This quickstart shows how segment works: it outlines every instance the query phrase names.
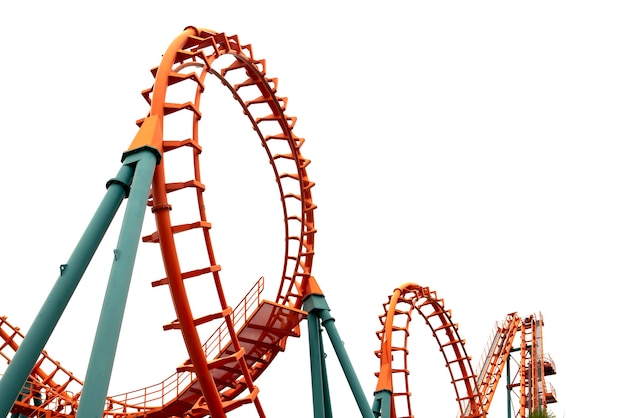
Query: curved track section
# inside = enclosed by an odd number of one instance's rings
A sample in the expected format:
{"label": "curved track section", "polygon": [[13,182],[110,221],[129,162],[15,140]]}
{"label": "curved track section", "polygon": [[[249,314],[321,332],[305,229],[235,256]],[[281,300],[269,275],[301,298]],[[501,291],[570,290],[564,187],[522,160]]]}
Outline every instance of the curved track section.
{"label": "curved track section", "polygon": [[458,325],[452,322],[451,313],[445,308],[443,299],[438,298],[436,292],[413,283],[408,283],[397,288],[384,305],[384,313],[379,316],[383,329],[376,334],[381,341],[381,349],[375,353],[380,359],[380,369],[376,391],[387,391],[392,393],[392,417],[413,417],[410,399],[408,354],[409,327],[414,311],[422,316],[431,330],[439,346],[455,390],[460,413],[464,417],[482,417],[486,415],[480,395],[476,393],[477,381],[470,360],[458,331]]}
{"label": "curved track section", "polygon": [[[151,119],[156,123],[158,119],[163,119],[162,125],[167,125],[167,117],[180,111],[188,113],[191,118],[191,135],[173,139],[163,138],[161,144],[153,142],[164,153],[182,148],[193,149],[191,164],[194,168],[195,178],[186,182],[170,183],[164,171],[165,164],[161,164],[153,184],[153,208],[158,224],[160,212],[167,213],[172,209],[164,195],[177,190],[192,189],[197,193],[197,205],[201,221],[206,223],[202,193],[204,187],[201,182],[199,156],[202,150],[198,133],[198,123],[201,117],[200,104],[206,75],[215,76],[228,88],[250,121],[266,152],[275,176],[282,205],[285,230],[285,251],[281,284],[276,301],[284,305],[300,307],[303,295],[306,291],[311,271],[314,252],[314,208],[311,193],[314,183],[310,181],[306,170],[311,161],[302,156],[301,149],[305,139],[297,136],[293,131],[297,118],[286,114],[287,98],[277,95],[278,78],[267,77],[265,60],[254,58],[251,45],[241,45],[236,35],[230,36],[203,29],[189,27],[170,45],[159,67],[152,70],[156,80],[153,87],[141,92],[151,106],[147,117],[138,121],[139,126]],[[183,82],[193,84],[192,94],[189,100],[166,101],[166,95]],[[207,226],[193,224],[184,228],[208,230]],[[170,234],[169,227],[162,232],[159,228],[158,234]],[[181,232],[175,227],[173,233]]]}
{"label": "curved track section", "polygon": [[[237,37],[189,26],[169,46],[159,66],[153,70],[156,82],[142,94],[151,106],[149,114],[138,122],[140,130],[127,153],[145,146],[156,148],[164,156],[155,172],[149,204],[155,217],[157,231],[145,237],[144,241],[158,243],[161,249],[166,277],[154,282],[154,286],[165,285],[169,288],[177,318],[163,328],[180,330],[190,357],[178,370],[195,374],[195,385],[202,396],[190,396],[190,415],[219,417],[243,404],[253,403],[259,415],[264,416],[253,381],[274,356],[251,360],[239,339],[233,316],[233,310],[226,300],[210,234],[211,225],[205,212],[204,187],[200,173],[200,155],[202,151],[199,135],[199,122],[202,116],[200,103],[207,77],[217,77],[230,91],[250,121],[266,152],[275,176],[282,205],[285,230],[285,251],[281,283],[276,300],[278,306],[299,308],[307,291],[314,251],[314,208],[310,191],[314,184],[309,180],[306,169],[310,162],[300,154],[304,140],[292,133],[297,118],[286,115],[287,98],[277,96],[277,79],[266,76],[265,60],[254,58],[251,45],[241,45]],[[198,313],[193,309],[184,283],[192,279],[209,281],[214,285],[219,305],[214,311]],[[198,326],[215,320],[222,321],[226,328],[223,347],[229,346],[227,354],[215,359],[209,358],[200,340]],[[169,153],[185,154],[193,173],[187,178],[178,178],[168,167]],[[184,235],[186,242],[193,240],[193,263],[183,264],[179,241]],[[171,213],[175,208],[197,208],[193,219],[173,219]],[[216,371],[225,367],[238,371],[222,378]],[[200,248],[205,248],[204,255],[198,256]],[[164,132],[171,136],[165,139]]]}
{"label": "curved track section", "polygon": [[[78,402],[83,386],[83,382],[49,356],[47,352],[43,350],[20,394],[18,401],[14,406],[13,411],[26,416],[46,416],[51,413],[55,416],[63,418],[73,416],[77,410]],[[24,335],[19,328],[9,323],[6,317],[0,317],[0,356],[7,364],[11,362],[16,351],[24,339]]]}

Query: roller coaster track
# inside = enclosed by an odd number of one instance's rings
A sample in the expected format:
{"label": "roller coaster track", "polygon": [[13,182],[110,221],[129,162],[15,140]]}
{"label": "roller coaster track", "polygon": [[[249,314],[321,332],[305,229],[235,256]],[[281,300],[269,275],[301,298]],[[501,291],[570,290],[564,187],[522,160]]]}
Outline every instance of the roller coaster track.
{"label": "roller coaster track", "polygon": [[[297,332],[292,330],[305,315],[298,311],[307,288],[313,259],[315,233],[311,189],[315,184],[308,179],[306,168],[310,162],[300,154],[304,140],[293,133],[296,118],[285,115],[287,98],[277,96],[277,79],[266,76],[265,60],[254,58],[251,45],[240,45],[237,37],[189,27],[174,41],[164,55],[159,67],[154,68],[155,84],[142,93],[151,107],[147,117],[137,122],[141,128],[129,151],[148,144],[164,153],[163,162],[156,167],[149,203],[155,216],[157,231],[143,239],[147,242],[160,243],[167,277],[153,283],[154,287],[168,284],[177,316],[165,329],[180,329],[191,358],[178,370],[193,371],[203,396],[188,396],[195,402],[191,410],[194,415],[219,416],[245,403],[253,402],[260,416],[263,412],[253,380],[265,370],[277,352],[284,348],[284,338]],[[208,75],[217,77],[230,91],[250,121],[268,155],[279,189],[285,229],[285,254],[280,288],[269,318],[270,326],[265,325],[261,335],[256,336],[257,345],[266,344],[264,352],[256,356],[257,347],[245,349],[235,328],[231,309],[226,301],[220,278],[221,267],[216,262],[209,231],[211,226],[207,219],[203,194],[205,187],[200,178],[200,154],[202,150],[199,140],[200,101]],[[194,318],[183,281],[207,276],[213,280],[222,310]],[[228,355],[221,355],[215,360],[208,359],[198,336],[197,326],[215,320],[224,320],[230,345]],[[175,235],[197,232],[206,249],[205,266],[182,272],[175,240]],[[198,210],[199,218],[188,223],[172,225],[170,217],[172,206],[168,200],[169,193],[181,194],[189,190]],[[188,151],[194,171],[194,179],[179,181],[169,180],[166,172],[167,152]],[[166,140],[162,138],[162,125],[179,112],[184,112],[191,121],[191,136]],[[169,88],[191,83],[190,99],[169,102]],[[247,390],[250,394],[235,401],[237,396]],[[193,203],[181,203],[186,207]]]}
{"label": "roller coaster track", "polygon": [[[130,410],[140,414],[170,415],[184,411],[187,415],[221,417],[227,412],[245,404],[254,404],[259,416],[264,416],[254,381],[267,367],[278,352],[284,350],[287,337],[299,335],[298,324],[306,315],[300,308],[310,286],[315,234],[314,213],[311,191],[313,185],[306,172],[309,162],[300,154],[304,140],[292,132],[297,119],[286,114],[287,98],[277,95],[277,79],[266,76],[265,60],[254,57],[251,45],[240,44],[238,37],[188,26],[171,44],[163,56],[160,65],[152,70],[154,85],[141,93],[151,107],[149,113],[137,122],[140,129],[122,160],[146,149],[159,152],[148,203],[154,215],[157,230],[142,240],[160,245],[166,277],[153,281],[153,286],[168,286],[177,317],[163,329],[180,331],[190,357],[178,368],[174,384],[176,397],[168,403],[165,398],[146,391],[143,396],[124,396],[108,398],[108,409],[112,414],[126,413]],[[283,212],[285,239],[283,270],[275,302],[257,300],[260,284],[252,297],[245,298],[234,313],[226,300],[220,276],[221,269],[214,254],[210,233],[211,225],[205,213],[204,185],[200,176],[200,157],[199,122],[202,116],[200,103],[207,77],[215,77],[228,88],[250,122],[267,154],[277,184]],[[213,282],[220,306],[216,311],[198,314],[205,305],[193,310],[184,283],[192,279]],[[168,169],[168,154],[184,154],[193,170],[193,178],[172,178]],[[194,266],[181,265],[177,244],[183,234],[186,241],[194,240]],[[204,345],[200,340],[198,327],[214,321],[221,323],[212,339]],[[196,219],[172,222],[171,211],[175,208],[187,208],[196,206]],[[164,133],[180,128],[181,120],[185,120],[186,132],[165,139]],[[125,399],[122,411],[118,411],[119,399]],[[241,319],[241,329],[235,329],[236,318]],[[161,401],[160,405],[149,404],[148,399]],[[198,256],[198,248],[205,248],[204,256]],[[250,305],[249,300],[256,300],[256,307]]]}
{"label": "roller coaster track", "polygon": [[[43,351],[37,361],[30,375],[29,381],[22,391],[20,398],[13,408],[15,412],[30,416],[34,413],[45,411],[44,413],[51,411],[56,417],[70,417],[75,413],[82,388],[83,382],[76,377],[48,355],[46,351]],[[0,356],[9,364],[24,338],[24,334],[16,327],[7,322],[7,317],[0,317],[0,343]]]}
{"label": "roller coaster track", "polygon": [[452,321],[451,312],[445,308],[443,299],[438,298],[436,292],[413,283],[408,283],[396,289],[384,306],[384,313],[379,317],[384,329],[377,333],[381,343],[381,349],[377,352],[381,364],[376,392],[380,393],[386,391],[393,394],[392,407],[395,417],[412,417],[413,413],[410,400],[408,359],[409,355],[408,345],[409,327],[414,310],[421,315],[430,329],[439,346],[456,392],[456,400],[465,417],[481,417],[487,415],[483,407],[482,394],[476,392],[477,383],[470,359],[465,349],[465,341],[460,337],[457,324]]}
{"label": "roller coaster track", "polygon": [[[142,238],[143,242],[159,244],[166,276],[153,280],[152,287],[164,286],[169,289],[176,317],[162,328],[181,332],[189,357],[164,381],[142,389],[105,398],[103,417],[199,418],[208,416],[219,418],[238,408],[251,405],[259,417],[265,417],[255,382],[285,347],[288,337],[300,337],[300,322],[308,317],[311,348],[313,344],[311,318],[318,315],[329,328],[334,321],[328,314],[322,292],[311,273],[315,239],[314,204],[310,193],[314,184],[307,176],[309,161],[300,154],[304,140],[293,133],[296,118],[286,114],[287,98],[277,95],[277,79],[267,77],[265,60],[254,57],[251,46],[240,44],[238,37],[189,26],[169,45],[159,66],[153,69],[154,85],[141,93],[150,107],[148,114],[137,121],[139,131],[121,160],[134,170],[139,170],[140,156],[147,152],[156,160],[147,199],[143,199],[154,215],[156,230]],[[273,301],[261,299],[266,280],[262,276],[234,309],[227,302],[210,233],[212,227],[205,210],[205,186],[201,177],[200,158],[203,148],[200,142],[201,99],[211,76],[228,89],[250,122],[266,153],[278,187],[284,226],[284,258],[278,293]],[[409,327],[414,311],[423,317],[438,344],[454,387],[460,415],[467,418],[486,416],[505,363],[510,356],[516,334],[531,335],[531,343],[521,343],[519,380],[520,418],[533,405],[546,404],[545,362],[540,342],[541,326],[512,314],[497,326],[475,373],[456,324],[441,298],[427,287],[409,283],[395,289],[379,318],[383,328],[377,334],[382,346],[376,353],[381,363],[372,410],[360,406],[363,416],[414,417],[409,384]],[[80,415],[79,405],[86,402],[88,384],[78,379],[42,350],[23,387],[11,411],[23,415],[68,418]],[[19,354],[18,349],[27,338],[3,316],[0,320],[0,354],[10,365]],[[207,305],[193,306],[185,283],[200,279],[214,286],[219,305],[206,313]],[[173,156],[186,158],[193,175],[183,178],[169,166]],[[108,182],[107,187],[120,189],[128,198],[131,182],[118,177]],[[193,242],[193,263],[182,262],[181,251],[188,251],[183,243]],[[213,324],[214,333],[203,343],[200,339],[200,329]],[[176,217],[171,214],[176,208],[194,208],[194,214]],[[75,267],[70,263],[62,266],[61,274]],[[331,416],[329,410],[318,416]]]}
{"label": "roller coaster track", "polygon": [[[455,390],[460,418],[485,417],[488,413],[497,387],[514,346],[515,337],[520,334],[520,361],[516,377],[519,382],[507,386],[517,388],[520,405],[514,417],[526,417],[528,412],[540,408],[545,408],[548,403],[556,402],[555,391],[546,384],[544,377],[557,372],[550,357],[544,354],[541,338],[543,319],[536,320],[534,315],[522,318],[515,313],[508,314],[503,322],[497,323],[478,364],[478,376],[474,372],[470,358],[465,349],[465,341],[460,337],[458,325],[452,321],[451,311],[445,308],[443,299],[438,297],[436,292],[414,283],[406,283],[396,289],[383,306],[385,311],[378,317],[383,327],[377,334],[382,346],[376,353],[380,360],[380,371],[375,374],[378,378],[374,411],[391,410],[391,418],[414,417],[411,401],[409,358],[409,327],[414,312],[418,313],[426,322],[438,344]],[[391,394],[389,405],[385,408],[385,396]]]}
{"label": "roller coaster track", "polygon": [[512,404],[511,412],[513,417],[526,417],[529,412],[540,408],[545,409],[546,405],[557,402],[556,392],[552,386],[545,378],[556,373],[556,367],[550,356],[544,352],[543,343],[543,315],[531,315],[522,319],[519,326],[520,344],[516,352],[518,354],[516,372],[507,384],[510,389],[511,396],[517,396],[517,408]]}
{"label": "roller coaster track", "polygon": [[496,323],[492,336],[488,342],[481,358],[478,364],[479,373],[477,379],[478,386],[476,392],[481,395],[482,399],[483,410],[487,411],[489,408],[506,363],[509,357],[513,344],[521,323],[521,318],[515,313],[510,313],[502,323]]}

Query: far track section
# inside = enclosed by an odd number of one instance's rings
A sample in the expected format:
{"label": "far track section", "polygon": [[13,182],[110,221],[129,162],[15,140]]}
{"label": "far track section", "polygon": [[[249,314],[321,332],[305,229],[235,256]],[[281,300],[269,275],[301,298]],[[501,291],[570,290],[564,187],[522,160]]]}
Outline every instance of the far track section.
{"label": "far track section", "polygon": [[[544,377],[556,374],[556,368],[551,358],[543,351],[543,318],[541,314],[521,317],[515,312],[507,315],[504,321],[497,322],[476,367],[472,366],[472,359],[465,350],[465,340],[461,338],[458,324],[452,321],[451,311],[444,306],[444,300],[428,287],[412,283],[406,283],[396,288],[383,305],[384,311],[379,317],[383,328],[376,333],[382,345],[375,353],[380,360],[380,369],[376,374],[378,379],[373,409],[376,415],[394,418],[418,416],[412,401],[420,394],[413,394],[410,389],[409,346],[409,327],[414,313],[419,314],[425,321],[438,345],[455,391],[459,417],[466,418],[487,417],[497,386],[505,371],[514,371],[513,375],[507,375],[506,389],[508,393],[508,413],[510,417],[525,418],[530,412],[540,409],[545,410],[548,404],[556,402],[556,392]],[[519,346],[515,347],[517,338]]]}

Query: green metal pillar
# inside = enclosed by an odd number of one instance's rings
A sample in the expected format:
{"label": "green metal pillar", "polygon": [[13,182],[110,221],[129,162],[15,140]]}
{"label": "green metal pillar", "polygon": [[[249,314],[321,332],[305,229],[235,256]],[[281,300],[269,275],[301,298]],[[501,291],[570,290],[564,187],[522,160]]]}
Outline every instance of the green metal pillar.
{"label": "green metal pillar", "polygon": [[513,410],[512,398],[511,394],[512,390],[511,386],[512,382],[511,369],[511,353],[515,352],[520,351],[521,348],[512,348],[507,359],[506,366],[507,394],[506,398],[507,408],[507,418],[512,418]]}
{"label": "green metal pillar", "polygon": [[391,418],[391,404],[393,393],[387,389],[383,389],[375,392],[375,400],[372,409],[376,417],[387,418]]}
{"label": "green metal pillar", "polygon": [[507,418],[511,418],[512,414],[511,393],[511,367],[510,365],[511,357],[509,353],[506,364],[506,379],[507,387],[506,385],[507,391],[506,401],[507,409]]}
{"label": "green metal pillar", "polygon": [[348,382],[363,417],[368,418],[373,417],[373,413],[368,402],[346,350],[343,342],[340,337],[335,324],[335,319],[330,316],[329,310],[325,310],[320,313],[322,320],[322,324],[326,329]]}
{"label": "green metal pillar", "polygon": [[152,179],[157,161],[158,153],[148,148],[132,154],[126,159],[125,164],[135,164],[135,171],[117,246],[114,252],[114,258],[95,336],[80,403],[77,413],[77,418],[93,418],[102,416],[111,375],[134,265]]}
{"label": "green metal pillar", "polygon": [[5,417],[9,412],[51,335],[74,292],[117,211],[128,192],[130,180],[133,174],[133,168],[127,165],[123,165],[118,173],[117,177],[107,182],[107,190],[103,199],[66,264],[61,265],[59,276],[48,296],[34,320],[0,382],[0,417]]}
{"label": "green metal pillar", "polygon": [[332,418],[332,408],[330,403],[325,363],[325,354],[323,349],[322,330],[320,324],[320,320],[316,313],[312,312],[307,316],[310,356],[312,392],[314,411],[314,418]]}
{"label": "green metal pillar", "polygon": [[[326,330],[330,339],[341,366],[363,418],[373,418],[374,416],[359,381],[337,329],[335,324],[335,320],[329,313],[330,309],[323,295],[313,294],[308,296],[304,301],[304,307],[307,312],[312,313],[319,319]],[[312,370],[314,364],[319,360],[311,358]],[[324,362],[321,356],[319,361]],[[315,418],[319,418],[316,414]]]}

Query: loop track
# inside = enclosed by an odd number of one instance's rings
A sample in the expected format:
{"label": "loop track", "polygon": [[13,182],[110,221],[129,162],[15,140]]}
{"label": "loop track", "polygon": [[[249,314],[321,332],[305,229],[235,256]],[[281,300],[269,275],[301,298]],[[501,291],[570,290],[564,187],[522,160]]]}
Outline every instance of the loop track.
{"label": "loop track", "polygon": [[[254,58],[251,45],[241,45],[237,37],[189,26],[168,48],[159,66],[153,70],[155,81],[153,87],[144,91],[143,95],[151,106],[148,116],[138,122],[140,132],[128,152],[132,152],[135,147],[148,144],[163,153],[163,159],[156,169],[149,203],[154,213],[157,231],[143,239],[160,244],[166,276],[153,284],[169,286],[177,318],[166,329],[180,329],[191,359],[183,365],[195,372],[203,395],[192,408],[192,414],[218,416],[245,403],[254,403],[259,414],[263,415],[253,380],[274,356],[269,354],[255,361],[245,357],[223,289],[220,274],[221,267],[216,261],[210,235],[211,225],[206,217],[203,193],[205,188],[200,175],[200,155],[202,151],[199,135],[199,122],[202,116],[200,103],[207,76],[217,77],[230,91],[251,123],[267,154],[276,179],[283,211],[285,234],[285,247],[282,276],[276,302],[289,308],[300,308],[310,278],[314,248],[315,233],[311,189],[315,184],[308,179],[306,169],[310,162],[301,155],[304,140],[292,133],[297,118],[286,115],[287,98],[277,96],[277,79],[266,76],[265,60]],[[224,320],[233,349],[229,359],[214,360],[206,358],[196,327],[214,320]],[[193,312],[183,279],[207,277],[212,278],[220,305],[219,310],[198,316]],[[171,181],[167,171],[168,152],[188,150],[194,178]],[[188,236],[194,234],[199,243],[206,248],[204,261],[194,252],[194,267],[187,269],[181,265],[177,244],[178,239],[183,233]],[[184,223],[173,224],[170,212],[174,207],[169,197],[172,192],[189,197],[182,207],[197,207],[197,218]],[[165,139],[162,134],[171,122],[175,127],[181,116],[190,123],[190,134]],[[213,370],[223,366],[224,362],[231,363],[229,367],[240,371],[231,378],[241,377],[232,382],[216,382]],[[247,388],[249,395],[236,401],[236,397]],[[192,93],[187,97],[179,98],[176,93]]]}
{"label": "loop track", "polygon": [[476,376],[473,371],[470,358],[465,349],[465,341],[459,336],[458,325],[452,322],[451,312],[445,308],[443,299],[438,298],[436,292],[413,283],[407,283],[396,289],[384,305],[384,313],[379,316],[383,329],[376,334],[381,341],[381,349],[376,352],[381,364],[376,391],[388,391],[393,394],[393,402],[394,416],[413,417],[410,399],[408,358],[409,326],[414,311],[421,315],[432,332],[439,346],[456,392],[456,399],[463,417],[484,417],[481,395],[475,391],[477,384]]}

